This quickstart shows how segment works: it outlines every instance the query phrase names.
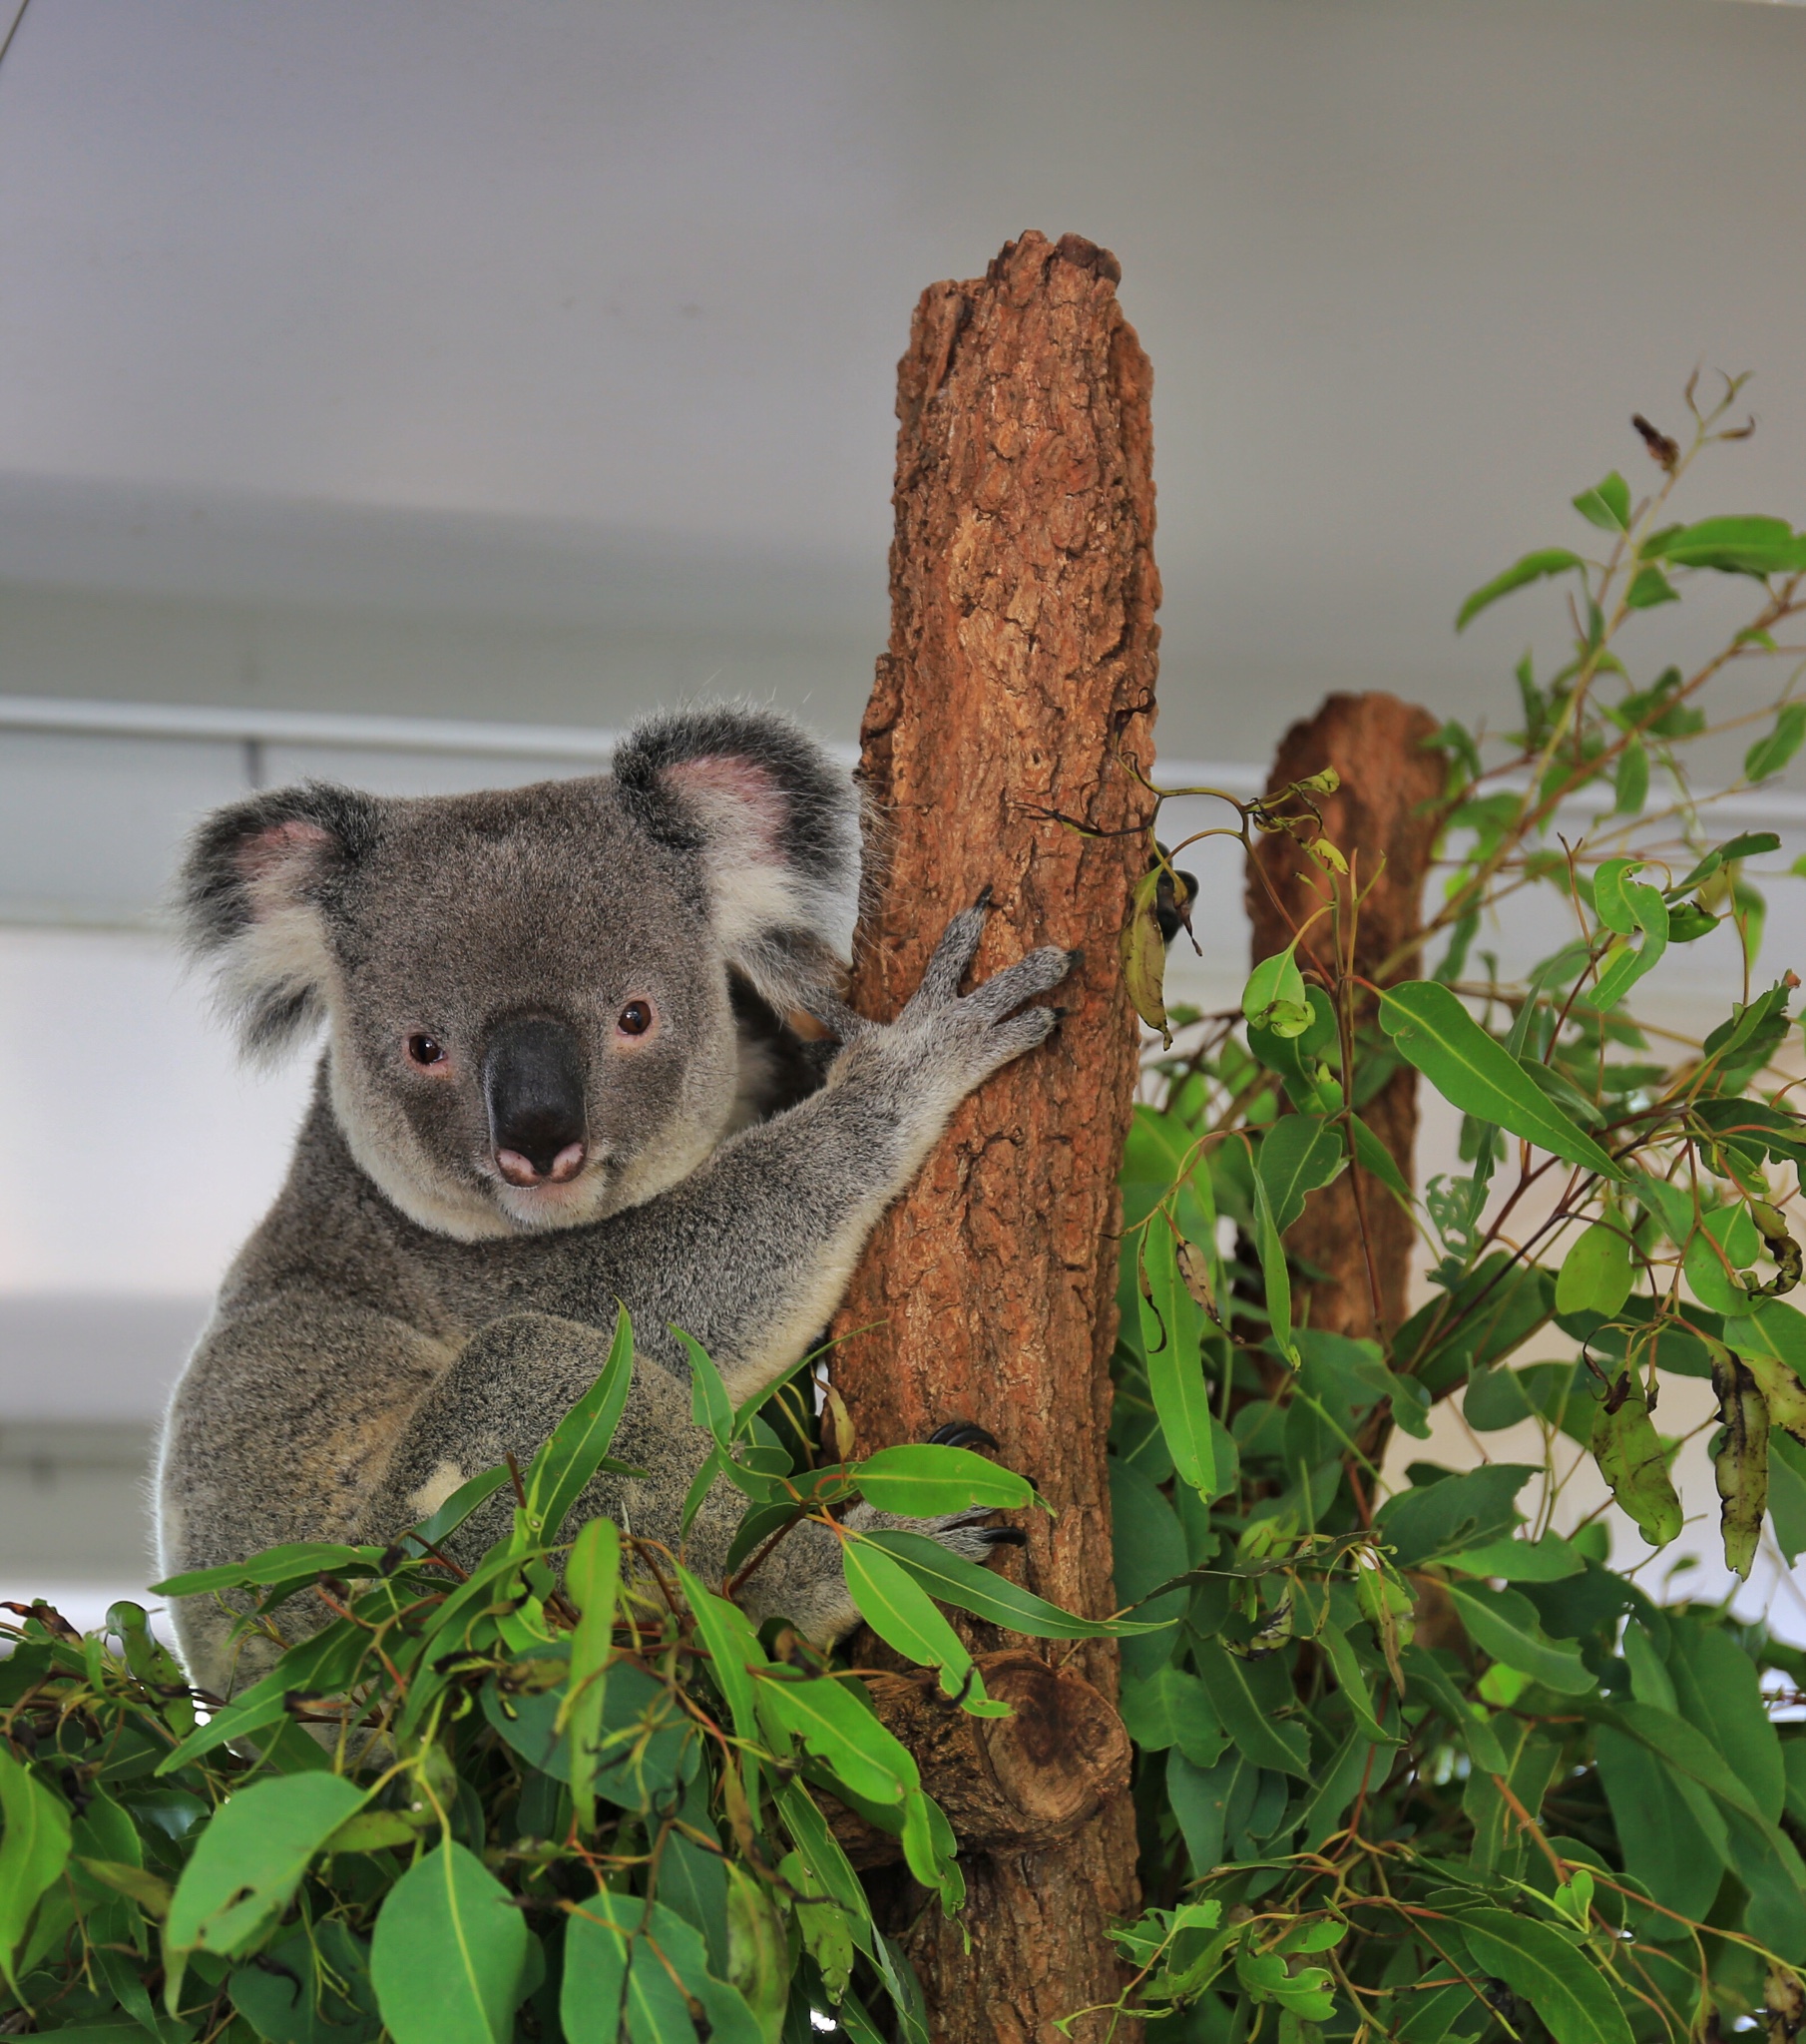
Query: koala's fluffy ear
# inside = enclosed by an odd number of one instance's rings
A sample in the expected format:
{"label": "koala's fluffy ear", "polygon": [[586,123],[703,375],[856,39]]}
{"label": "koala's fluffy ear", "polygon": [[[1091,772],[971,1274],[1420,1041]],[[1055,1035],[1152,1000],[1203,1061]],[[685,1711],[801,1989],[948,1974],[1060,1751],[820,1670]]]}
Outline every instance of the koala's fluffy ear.
{"label": "koala's fluffy ear", "polygon": [[614,774],[618,795],[633,819],[659,843],[684,855],[699,883],[702,905],[730,963],[778,1013],[803,1009],[836,992],[851,952],[860,896],[860,801],[849,774],[800,729],[776,713],[723,707],[662,716],[637,726],[615,755]]}
{"label": "koala's fluffy ear", "polygon": [[381,805],[371,797],[335,785],[311,783],[263,792],[213,812],[194,831],[179,880],[178,909],[190,954],[213,964],[219,1003],[236,1025],[242,1052],[261,1061],[274,1058],[322,1017],[330,959],[324,918],[336,890],[377,839]]}

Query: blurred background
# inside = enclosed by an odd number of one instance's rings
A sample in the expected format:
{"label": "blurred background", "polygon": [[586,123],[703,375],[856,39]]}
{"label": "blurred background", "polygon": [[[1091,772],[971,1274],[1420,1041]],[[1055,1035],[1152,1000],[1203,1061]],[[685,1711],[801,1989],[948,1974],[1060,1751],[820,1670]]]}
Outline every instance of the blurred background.
{"label": "blurred background", "polygon": [[[1806,276],[1797,232],[1806,173],[1806,9],[1737,0],[0,0],[0,1596],[54,1594],[80,1623],[150,1580],[144,1477],[158,1415],[224,1266],[280,1181],[306,1074],[241,1075],[174,955],[159,908],[183,829],[210,804],[309,772],[415,792],[595,770],[619,726],[650,707],[723,693],[779,702],[850,749],[885,630],[894,364],[923,284],[975,272],[1022,228],[1084,233],[1120,256],[1123,301],[1152,358],[1164,640],[1159,736],[1165,772],[1252,791],[1283,728],[1333,689],[1388,688],[1448,715],[1513,722],[1512,667],[1539,612],[1507,605],[1455,639],[1460,598],[1527,548],[1577,537],[1567,499],[1614,465],[1646,484],[1633,408],[1675,430],[1690,370],[1754,370],[1755,438],[1704,468],[1684,509],[1806,515]],[[1204,858],[1203,954],[1174,968],[1194,998],[1232,1001],[1247,966],[1237,870]],[[1684,1028],[1737,990],[1733,954],[1691,946],[1668,1020]],[[1737,812],[1806,850],[1806,796],[1781,783]],[[1806,915],[1776,892],[1764,964],[1806,966]],[[1719,620],[1693,598],[1645,629],[1678,654]],[[1806,1638],[1806,1601],[1770,1571],[1743,1595]],[[1696,1583],[1722,1584],[1714,1527],[1698,1524]],[[1423,1169],[1451,1144],[1432,1124]]]}

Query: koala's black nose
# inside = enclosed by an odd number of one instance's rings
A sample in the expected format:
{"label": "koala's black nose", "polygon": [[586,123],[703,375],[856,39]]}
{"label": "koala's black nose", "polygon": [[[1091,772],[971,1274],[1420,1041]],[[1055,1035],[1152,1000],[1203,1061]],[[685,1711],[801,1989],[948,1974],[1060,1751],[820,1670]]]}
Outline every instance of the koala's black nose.
{"label": "koala's black nose", "polygon": [[575,1177],[585,1161],[587,1133],[583,1066],[577,1037],[565,1024],[549,1017],[528,1015],[504,1019],[492,1032],[484,1061],[483,1074],[492,1148],[498,1170],[509,1183],[519,1186],[564,1183]]}

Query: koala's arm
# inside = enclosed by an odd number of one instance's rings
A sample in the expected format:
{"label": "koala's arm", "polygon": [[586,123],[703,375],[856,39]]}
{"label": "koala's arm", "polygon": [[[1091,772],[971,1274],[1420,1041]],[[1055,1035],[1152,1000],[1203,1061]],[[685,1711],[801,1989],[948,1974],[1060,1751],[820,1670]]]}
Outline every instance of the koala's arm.
{"label": "koala's arm", "polygon": [[[1038,950],[963,998],[957,989],[983,929],[982,909],[956,917],[909,1007],[888,1027],[845,1022],[849,1039],[819,1094],[733,1139],[679,1187],[596,1229],[537,1239],[515,1274],[541,1310],[501,1314],[471,1338],[412,1413],[370,1505],[367,1538],[391,1538],[465,1478],[513,1454],[523,1467],[605,1363],[617,1297],[628,1305],[636,1328],[635,1379],[613,1454],[649,1472],[642,1479],[599,1478],[575,1509],[576,1519],[607,1513],[641,1536],[678,1547],[682,1503],[709,1444],[690,1419],[689,1385],[668,1328],[680,1325],[717,1361],[736,1404],[756,1395],[825,1325],[876,1218],[908,1182],[959,1101],[993,1071],[1046,1039],[1055,1015],[1023,1004],[1057,984],[1072,967],[1067,951]],[[788,1535],[748,1585],[748,1609],[780,1612],[826,1641],[857,1621],[840,1566],[839,1539],[826,1527],[804,1523]],[[744,1499],[717,1480],[682,1543],[704,1580],[718,1581]],[[995,1536],[959,1516],[944,1522],[908,1522],[978,1557]],[[498,1495],[467,1524],[459,1544],[474,1553],[505,1530],[509,1503]]]}
{"label": "koala's arm", "polygon": [[843,1020],[848,1039],[819,1093],[725,1143],[710,1161],[673,1190],[588,1234],[541,1239],[547,1304],[595,1324],[608,1324],[617,1295],[629,1306],[643,1347],[671,1356],[669,1325],[681,1326],[715,1359],[737,1404],[755,1395],[796,1359],[830,1319],[867,1238],[884,1208],[906,1187],[961,1100],[996,1070],[1044,1041],[1057,1020],[1051,1009],[1023,1005],[1054,987],[1071,969],[1072,953],[1050,947],[1035,951],[962,998],[958,988],[983,931],[981,906],[954,918],[913,999],[892,1025]]}

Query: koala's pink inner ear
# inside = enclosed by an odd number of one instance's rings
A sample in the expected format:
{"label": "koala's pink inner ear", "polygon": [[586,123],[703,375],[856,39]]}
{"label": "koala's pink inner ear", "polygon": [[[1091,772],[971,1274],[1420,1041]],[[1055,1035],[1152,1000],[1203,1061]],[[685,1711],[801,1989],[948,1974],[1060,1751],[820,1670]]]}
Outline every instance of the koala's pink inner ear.
{"label": "koala's pink inner ear", "polygon": [[679,762],[666,770],[669,783],[704,810],[710,822],[733,832],[738,854],[764,860],[782,860],[787,817],[783,793],[774,777],[756,762],[731,756],[706,756]]}
{"label": "koala's pink inner ear", "polygon": [[320,824],[301,818],[290,818],[267,826],[239,843],[232,855],[239,871],[254,894],[281,892],[298,884],[323,861],[335,842],[331,833]]}

